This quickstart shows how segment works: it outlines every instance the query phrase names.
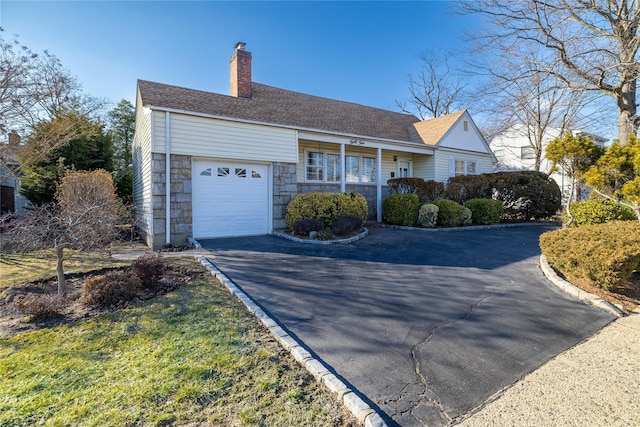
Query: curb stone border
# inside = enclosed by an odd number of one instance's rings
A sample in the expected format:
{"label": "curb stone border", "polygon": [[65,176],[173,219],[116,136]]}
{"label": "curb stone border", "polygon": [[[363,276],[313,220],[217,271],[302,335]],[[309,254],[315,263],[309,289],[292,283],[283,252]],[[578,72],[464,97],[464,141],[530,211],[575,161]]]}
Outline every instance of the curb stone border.
{"label": "curb stone border", "polygon": [[584,290],[559,277],[549,264],[545,256],[541,254],[540,259],[540,267],[544,275],[556,286],[564,292],[574,297],[587,304],[592,305],[613,315],[619,318],[624,317],[624,313],[620,309],[599,297]]}
{"label": "curb stone border", "polygon": [[485,225],[473,225],[453,227],[431,228],[393,225],[384,223],[379,223],[379,226],[386,228],[417,231],[428,232],[439,232],[462,231],[473,229],[473,230],[484,229],[490,229],[509,228],[534,225],[543,224],[560,224],[556,222],[548,221],[550,222],[532,222],[510,223],[505,223]]}
{"label": "curb stone border", "polygon": [[[245,306],[269,331],[274,337],[294,358],[300,364],[320,383],[324,385],[355,417],[364,427],[388,427],[382,417],[341,380],[331,373],[327,366],[311,355],[297,340],[292,337],[269,316],[243,291],[238,287],[223,273],[218,269],[205,257],[200,254],[193,257],[200,262],[208,271],[226,287],[229,292],[242,302]],[[194,240],[194,244],[199,246],[198,242]]]}
{"label": "curb stone border", "polygon": [[358,240],[362,239],[367,236],[369,232],[366,227],[362,227],[363,231],[357,235],[347,238],[343,239],[331,240],[315,240],[303,239],[275,230],[272,231],[272,235],[283,238],[300,243],[315,244],[323,245],[342,244],[346,244],[354,242]]}

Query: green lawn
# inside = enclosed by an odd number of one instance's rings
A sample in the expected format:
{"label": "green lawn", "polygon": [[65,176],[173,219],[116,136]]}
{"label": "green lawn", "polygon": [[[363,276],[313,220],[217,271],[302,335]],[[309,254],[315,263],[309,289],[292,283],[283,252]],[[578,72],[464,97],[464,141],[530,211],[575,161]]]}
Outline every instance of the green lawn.
{"label": "green lawn", "polygon": [[241,426],[343,426],[352,421],[333,397],[296,363],[220,284],[207,274],[195,260],[188,258],[175,258],[170,260],[194,278],[190,284],[141,306],[69,325],[0,339],[0,426],[32,425],[63,426],[188,425]]}

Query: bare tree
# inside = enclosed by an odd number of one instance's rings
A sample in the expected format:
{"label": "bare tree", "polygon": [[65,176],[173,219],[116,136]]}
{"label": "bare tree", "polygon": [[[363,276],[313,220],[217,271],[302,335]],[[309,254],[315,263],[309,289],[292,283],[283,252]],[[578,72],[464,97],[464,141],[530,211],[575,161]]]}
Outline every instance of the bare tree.
{"label": "bare tree", "polygon": [[489,25],[477,39],[485,46],[498,51],[502,56],[519,55],[524,44],[540,54],[527,59],[529,63],[528,69],[552,76],[560,83],[570,89],[580,91],[596,91],[613,98],[616,103],[618,118],[618,139],[624,143],[639,130],[640,118],[637,114],[637,80],[640,75],[639,53],[640,45],[640,2],[636,0],[605,1],[601,0],[536,0],[516,1],[484,0],[464,1],[460,3],[464,10],[482,14],[487,20]]}
{"label": "bare tree", "polygon": [[90,172],[82,171],[72,171],[63,178],[56,194],[56,203],[35,207],[22,217],[14,221],[10,230],[14,246],[24,252],[40,249],[53,249],[56,255],[57,262],[58,294],[63,295],[67,292],[64,270],[64,249],[85,250],[103,248],[111,243],[117,237],[117,227],[126,217],[126,211],[115,194],[111,174],[103,169]]}
{"label": "bare tree", "polygon": [[416,77],[410,74],[408,78],[410,96],[408,100],[400,101],[396,99],[396,103],[403,112],[412,114],[416,113],[421,119],[434,118],[449,114],[463,108],[467,108],[463,104],[462,97],[464,86],[462,77],[456,76],[451,66],[452,54],[438,50],[431,50],[422,52],[419,56],[423,63],[420,73]]}
{"label": "bare tree", "polygon": [[[494,57],[483,65],[477,65],[475,74],[484,73],[488,78],[488,83],[475,95],[484,102],[476,102],[479,108],[489,119],[489,138],[508,130],[517,130],[527,141],[534,161],[533,170],[541,171],[545,145],[551,138],[562,135],[567,131],[576,130],[586,115],[592,123],[596,119],[594,111],[587,111],[589,105],[595,105],[600,94],[596,93],[578,92],[558,83],[552,75],[530,68],[530,59],[538,55],[536,51],[518,51],[519,55],[510,55],[497,61]],[[501,149],[508,150],[515,148],[505,144]]]}
{"label": "bare tree", "polygon": [[[62,114],[72,111],[91,117],[100,113],[106,104],[104,100],[84,94],[80,82],[64,68],[56,56],[46,51],[40,54],[34,52],[14,38],[8,40],[3,37],[4,30],[0,27],[0,135],[4,136],[12,132],[18,132],[23,138],[39,122],[52,120]],[[13,146],[1,138],[0,143],[0,155],[10,150],[14,156],[21,146]]]}

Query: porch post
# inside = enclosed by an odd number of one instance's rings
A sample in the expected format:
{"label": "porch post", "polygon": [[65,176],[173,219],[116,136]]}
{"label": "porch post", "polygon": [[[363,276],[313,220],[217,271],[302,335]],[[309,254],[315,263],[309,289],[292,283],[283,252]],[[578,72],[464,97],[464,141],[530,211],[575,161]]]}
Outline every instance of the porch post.
{"label": "porch post", "polygon": [[342,193],[346,192],[345,177],[346,168],[345,163],[345,145],[343,142],[340,146],[340,192]]}
{"label": "porch post", "polygon": [[377,149],[376,163],[376,178],[377,196],[376,201],[377,199],[377,222],[382,222],[382,158],[381,160],[382,154],[382,150],[379,146]]}

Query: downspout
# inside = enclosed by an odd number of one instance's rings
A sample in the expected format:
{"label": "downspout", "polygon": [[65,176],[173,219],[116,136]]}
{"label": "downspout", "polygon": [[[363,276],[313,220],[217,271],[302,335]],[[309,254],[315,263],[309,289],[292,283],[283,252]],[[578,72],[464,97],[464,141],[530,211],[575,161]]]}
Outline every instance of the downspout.
{"label": "downspout", "polygon": [[346,186],[345,182],[346,178],[345,175],[346,171],[345,158],[345,145],[343,142],[340,146],[340,192],[345,194],[346,190]]}
{"label": "downspout", "polygon": [[171,182],[170,178],[171,168],[170,160],[171,150],[171,141],[170,134],[171,130],[170,125],[170,112],[167,111],[165,117],[165,177],[166,199],[165,205],[166,210],[165,214],[166,218],[165,223],[165,242],[167,245],[171,244],[171,232],[170,228],[171,208],[170,204],[171,198]]}
{"label": "downspout", "polygon": [[377,201],[377,222],[382,222],[382,150],[379,146],[377,149],[376,164],[377,162],[376,169],[376,173]]}

